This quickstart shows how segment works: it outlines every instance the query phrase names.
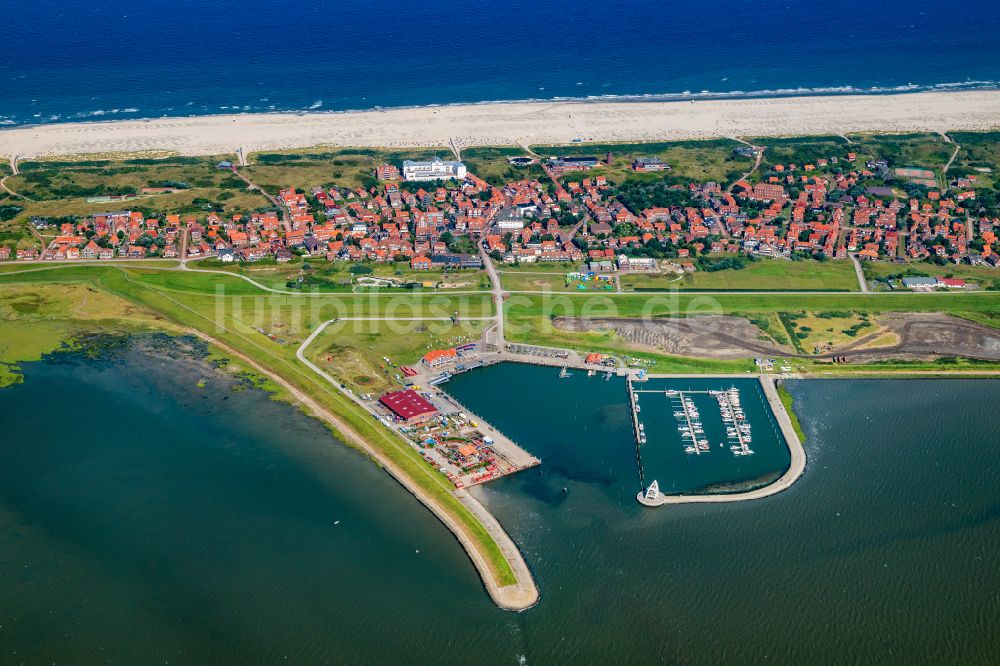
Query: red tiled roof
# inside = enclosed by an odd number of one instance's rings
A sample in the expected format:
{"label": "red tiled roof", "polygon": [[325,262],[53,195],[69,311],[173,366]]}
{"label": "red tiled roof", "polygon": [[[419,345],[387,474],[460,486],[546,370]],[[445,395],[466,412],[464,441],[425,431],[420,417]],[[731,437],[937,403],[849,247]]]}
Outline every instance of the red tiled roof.
{"label": "red tiled roof", "polygon": [[400,391],[387,393],[380,398],[379,402],[402,419],[407,420],[420,416],[432,414],[437,411],[435,407],[413,390]]}

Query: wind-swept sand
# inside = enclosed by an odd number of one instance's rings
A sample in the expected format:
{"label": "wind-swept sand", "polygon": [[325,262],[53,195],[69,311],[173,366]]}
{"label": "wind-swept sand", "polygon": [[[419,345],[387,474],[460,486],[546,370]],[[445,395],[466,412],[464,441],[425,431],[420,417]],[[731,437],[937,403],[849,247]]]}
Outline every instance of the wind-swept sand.
{"label": "wind-swept sand", "polygon": [[830,134],[867,131],[880,132],[979,130],[1000,127],[1000,90],[895,94],[657,102],[552,102],[466,105],[338,113],[283,113],[58,124],[0,130],[0,154],[22,157],[149,151],[169,151],[184,154],[229,154],[242,147],[245,151],[325,145],[398,147],[413,146],[445,146],[453,139],[459,146],[565,143],[578,139],[585,141],[636,141],[709,138],[719,136],[764,136]]}

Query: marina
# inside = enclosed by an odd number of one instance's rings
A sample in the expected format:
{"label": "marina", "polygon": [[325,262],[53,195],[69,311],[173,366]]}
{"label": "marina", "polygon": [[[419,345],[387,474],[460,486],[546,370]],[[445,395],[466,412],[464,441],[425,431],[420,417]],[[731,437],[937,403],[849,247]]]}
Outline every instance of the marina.
{"label": "marina", "polygon": [[[543,460],[543,465],[476,488],[527,557],[542,586],[543,602],[521,616],[499,611],[481,592],[481,583],[455,540],[400,486],[354,450],[331,441],[321,424],[258,391],[231,392],[213,375],[130,355],[110,366],[93,360],[25,363],[26,382],[1,393],[3,413],[20,415],[9,423],[0,482],[10,523],[0,565],[6,581],[0,607],[6,618],[38,618],[4,625],[4,645],[20,662],[85,661],[96,653],[113,661],[177,661],[177,643],[188,641],[187,662],[208,663],[271,661],[394,661],[404,645],[417,661],[433,661],[445,652],[463,660],[506,663],[523,654],[527,663],[664,662],[662,645],[649,639],[649,622],[675,627],[672,654],[697,655],[682,663],[727,664],[738,649],[748,663],[803,663],[821,651],[846,651],[834,664],[890,662],[991,663],[996,641],[978,638],[982,625],[1000,622],[994,595],[1000,576],[989,552],[1000,536],[995,511],[1000,453],[993,441],[1000,388],[996,380],[822,380],[793,382],[791,388],[809,426],[810,450],[826,456],[779,501],[650,510],[637,502],[635,455],[624,380],[575,375],[559,381],[558,368],[500,365],[456,376],[447,386],[467,406]],[[686,474],[683,463],[749,462],[769,456],[767,424],[756,417],[754,379],[735,381],[754,429],[754,456],[680,456],[673,474]],[[54,403],[69,422],[82,423],[110,405],[127,404],[106,437],[49,417]],[[666,428],[657,425],[653,396],[640,396],[650,466],[658,432],[676,433],[672,412],[664,408]],[[821,604],[831,619],[805,633],[788,630],[799,618]],[[162,610],[181,604],[202,609],[173,623],[162,622]],[[672,379],[674,389],[729,387],[730,379],[704,382]],[[482,387],[515,383],[521,389],[499,401]],[[461,617],[463,642],[426,628],[449,626]],[[938,608],[935,619],[912,631],[915,611]],[[720,598],[737,621],[718,632]],[[510,636],[497,626],[518,627],[523,645],[512,650]],[[170,552],[162,566],[150,567],[142,555]],[[715,402],[698,393],[693,397],[707,418]],[[672,480],[657,468],[661,499]],[[207,375],[207,389],[190,389]],[[573,635],[572,651],[561,639]]]}
{"label": "marina", "polygon": [[[700,418],[700,414],[691,397],[695,394],[705,394],[715,397],[718,402],[721,420],[726,424],[726,434],[730,444],[729,448],[732,454],[737,456],[751,455],[755,452],[748,446],[751,442],[751,425],[746,419],[740,404],[740,394],[737,388],[733,387],[727,390],[683,391],[669,388],[663,391],[631,389],[638,414],[638,393],[663,393],[671,403],[673,414],[680,424],[677,429],[684,441],[684,452],[693,455],[702,455],[711,451],[709,441],[704,438],[705,431]],[[646,440],[644,425],[637,420],[638,439],[640,444],[644,444]],[[726,445],[720,443],[718,447],[722,448]]]}
{"label": "marina", "polygon": [[[774,416],[774,409],[783,409],[766,401],[762,382],[738,378],[660,378],[651,376],[640,387],[630,380],[626,381],[639,472],[640,492],[636,500],[647,506],[658,506],[676,501],[691,493],[730,494],[764,486],[778,478],[782,467],[788,465],[788,447]],[[703,479],[703,485],[697,487],[693,479]],[[650,493],[653,483],[657,484],[654,492]]]}

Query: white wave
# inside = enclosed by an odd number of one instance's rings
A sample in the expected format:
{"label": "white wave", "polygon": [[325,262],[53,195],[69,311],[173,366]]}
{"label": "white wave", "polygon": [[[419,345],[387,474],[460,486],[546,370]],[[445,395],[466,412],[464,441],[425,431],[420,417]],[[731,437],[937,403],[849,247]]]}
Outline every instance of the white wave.
{"label": "white wave", "polygon": [[[583,103],[601,101],[638,102],[713,99],[789,97],[829,95],[876,95],[939,90],[944,91],[984,89],[1000,89],[1000,82],[992,80],[972,80],[959,82],[945,82],[933,84],[917,84],[911,83],[894,86],[879,86],[861,87],[849,85],[818,87],[805,87],[718,91],[704,90],[697,92],[618,94],[607,94],[583,96],[570,96],[534,97],[518,99],[469,101],[415,105],[400,105],[395,107],[361,106],[354,108],[318,111],[323,106],[323,100],[317,100],[303,111],[279,107],[273,103],[262,107],[238,106],[220,106],[215,108],[223,112],[234,112],[260,109],[269,112],[289,112],[350,113],[391,108],[429,108],[453,106],[507,104],[538,102],[574,102]],[[94,118],[121,113],[139,113],[139,108],[130,107],[123,109],[98,110],[70,115],[66,119],[70,121]],[[149,111],[151,117],[168,115],[163,110],[171,111],[174,107]],[[61,115],[55,114],[40,122],[54,122],[62,119]],[[208,106],[201,105],[201,109],[208,115],[213,115]],[[189,102],[184,105],[190,108],[195,103]],[[12,124],[25,124],[16,119]]]}

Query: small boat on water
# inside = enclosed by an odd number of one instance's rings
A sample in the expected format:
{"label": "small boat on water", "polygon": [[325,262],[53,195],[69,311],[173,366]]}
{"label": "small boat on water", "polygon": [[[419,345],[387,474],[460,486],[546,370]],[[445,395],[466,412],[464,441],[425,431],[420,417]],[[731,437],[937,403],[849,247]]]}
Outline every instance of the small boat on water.
{"label": "small boat on water", "polygon": [[572,375],[572,373],[570,372],[566,366],[565,366],[560,370],[559,377],[560,378],[566,378]]}

